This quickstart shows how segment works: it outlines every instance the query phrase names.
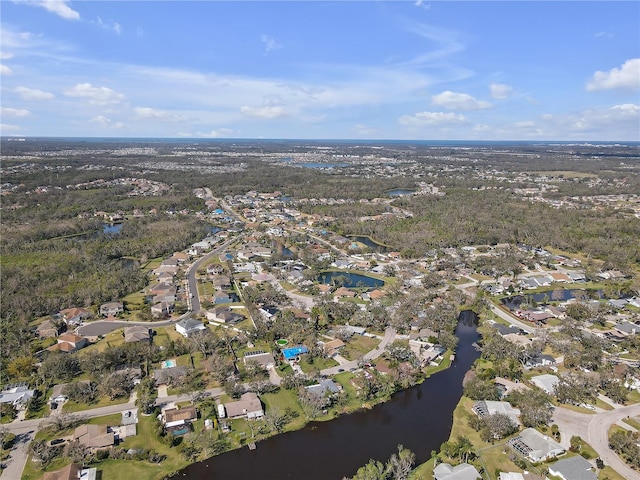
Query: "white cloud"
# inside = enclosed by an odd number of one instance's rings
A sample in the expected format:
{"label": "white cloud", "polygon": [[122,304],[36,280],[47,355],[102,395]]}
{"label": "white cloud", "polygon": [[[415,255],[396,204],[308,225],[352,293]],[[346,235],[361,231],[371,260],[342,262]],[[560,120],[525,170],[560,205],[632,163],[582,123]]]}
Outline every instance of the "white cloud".
{"label": "white cloud", "polygon": [[449,91],[445,91],[432,97],[432,104],[451,110],[475,110],[491,108],[492,106],[489,102],[478,100],[468,94]]}
{"label": "white cloud", "polygon": [[399,122],[401,125],[413,127],[428,126],[436,126],[467,123],[467,119],[461,114],[441,112],[431,112],[425,111],[423,112],[419,112],[412,115],[404,115],[399,118]]}
{"label": "white cloud", "polygon": [[114,122],[110,119],[102,115],[99,115],[94,117],[89,120],[90,122],[98,124],[101,126],[110,128],[121,129],[126,126],[121,122]]}
{"label": "white cloud", "polygon": [[608,38],[612,38],[614,35],[610,33],[602,31],[594,34],[594,37],[599,38],[605,37]]}
{"label": "white cloud", "polygon": [[8,52],[0,52],[0,58],[1,60],[5,60],[13,58],[14,55],[12,53]]}
{"label": "white cloud", "polygon": [[31,114],[32,113],[28,110],[24,109],[18,109],[6,107],[2,107],[1,106],[0,111],[3,116],[20,117],[25,117]]}
{"label": "white cloud", "polygon": [[614,68],[607,72],[600,71],[596,71],[591,79],[586,86],[586,90],[590,91],[614,89],[631,89],[635,90],[640,89],[640,58],[628,59],[620,68]]}
{"label": "white cloud", "polygon": [[18,131],[22,130],[22,127],[16,125],[4,124],[0,124],[0,134],[4,135],[4,132],[9,131]]}
{"label": "white cloud", "polygon": [[241,106],[240,111],[244,116],[253,118],[270,119],[275,119],[284,117],[288,115],[284,108],[281,106],[267,106],[259,107]]}
{"label": "white cloud", "polygon": [[21,86],[15,88],[14,91],[20,95],[20,97],[26,100],[46,100],[55,99],[55,94],[48,92],[37,89],[28,88],[28,87]]}
{"label": "white cloud", "polygon": [[26,0],[16,3],[23,3],[28,5],[41,7],[67,20],[80,20],[80,14],[68,5],[68,0]]}
{"label": "white cloud", "polygon": [[78,84],[72,88],[65,91],[64,93],[66,96],[78,98],[84,98],[88,99],[90,103],[98,105],[103,105],[119,103],[125,100],[125,95],[118,93],[107,87],[95,87],[88,83],[84,83],[82,84]]}
{"label": "white cloud", "polygon": [[135,113],[138,118],[152,119],[165,120],[177,120],[180,118],[170,112],[163,110],[156,109],[148,107],[135,107],[134,110]]}
{"label": "white cloud", "polygon": [[116,22],[107,22],[103,21],[101,17],[97,16],[95,21],[91,21],[90,24],[91,23],[98,26],[103,29],[108,30],[113,30],[116,34],[120,34],[122,30],[122,28],[120,24]]}
{"label": "white cloud", "polygon": [[204,138],[228,138],[233,132],[233,130],[226,128],[222,128],[218,129],[214,129],[207,133],[197,132],[196,136]]}
{"label": "white cloud", "polygon": [[511,94],[513,90],[511,86],[504,84],[494,83],[490,85],[491,96],[496,99],[504,99],[508,98]]}
{"label": "white cloud", "polygon": [[261,40],[265,45],[265,52],[270,52],[270,51],[278,49],[282,47],[282,45],[277,43],[274,38],[268,35],[264,34],[261,36]]}
{"label": "white cloud", "polygon": [[432,7],[431,6],[430,4],[426,4],[425,5],[424,0],[416,0],[414,4],[414,6],[428,10]]}
{"label": "white cloud", "polygon": [[6,75],[8,76],[13,75],[13,72],[11,68],[3,64],[0,64],[0,74],[2,75]]}
{"label": "white cloud", "polygon": [[376,132],[375,129],[365,126],[367,125],[360,124],[356,124],[352,129],[352,130],[355,134],[362,135],[372,135]]}

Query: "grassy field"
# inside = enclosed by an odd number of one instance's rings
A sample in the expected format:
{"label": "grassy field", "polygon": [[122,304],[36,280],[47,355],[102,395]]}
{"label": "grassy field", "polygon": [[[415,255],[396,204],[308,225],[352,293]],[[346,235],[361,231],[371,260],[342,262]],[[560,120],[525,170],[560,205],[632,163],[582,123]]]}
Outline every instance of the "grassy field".
{"label": "grassy field", "polygon": [[373,338],[361,335],[354,335],[345,345],[340,352],[340,355],[349,360],[355,360],[359,358],[376,347],[381,342],[377,338]]}
{"label": "grassy field", "polygon": [[117,398],[119,399],[111,400],[106,396],[101,396],[98,402],[91,404],[81,403],[75,402],[70,400],[65,403],[62,408],[65,413],[77,412],[89,409],[115,405],[128,403],[130,397]]}

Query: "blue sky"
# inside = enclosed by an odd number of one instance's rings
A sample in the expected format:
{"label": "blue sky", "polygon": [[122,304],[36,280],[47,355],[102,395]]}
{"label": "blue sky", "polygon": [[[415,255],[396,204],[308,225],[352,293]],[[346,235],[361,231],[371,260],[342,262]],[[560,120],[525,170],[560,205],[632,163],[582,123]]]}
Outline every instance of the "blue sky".
{"label": "blue sky", "polygon": [[640,2],[415,1],[150,1],[119,1],[1,0],[1,75],[2,135],[57,136],[466,140],[640,140]]}

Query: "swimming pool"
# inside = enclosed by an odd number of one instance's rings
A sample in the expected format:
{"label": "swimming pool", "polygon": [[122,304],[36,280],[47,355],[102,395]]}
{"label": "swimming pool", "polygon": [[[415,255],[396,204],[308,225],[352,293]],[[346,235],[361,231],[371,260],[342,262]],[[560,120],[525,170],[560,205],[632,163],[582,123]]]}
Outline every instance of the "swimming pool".
{"label": "swimming pool", "polygon": [[293,347],[287,348],[282,350],[283,356],[284,354],[285,359],[289,360],[294,358],[303,353],[308,353],[308,351],[307,347],[303,346],[295,346],[297,347]]}
{"label": "swimming pool", "polygon": [[161,368],[163,369],[176,367],[177,365],[177,363],[175,359],[168,359],[170,360],[165,360],[161,362]]}

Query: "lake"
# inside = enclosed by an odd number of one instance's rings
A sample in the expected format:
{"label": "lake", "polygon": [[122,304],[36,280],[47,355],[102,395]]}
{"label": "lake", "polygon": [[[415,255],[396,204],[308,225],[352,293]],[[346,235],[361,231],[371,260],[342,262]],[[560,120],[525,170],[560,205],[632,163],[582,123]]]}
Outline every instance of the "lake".
{"label": "lake", "polygon": [[456,333],[459,340],[455,360],[449,369],[436,373],[419,385],[394,394],[390,400],[373,408],[342,416],[327,422],[312,422],[302,429],[273,437],[257,443],[257,449],[251,452],[246,447],[223,454],[192,465],[177,473],[176,477],[187,480],[209,479],[213,480],[276,479],[339,480],[346,476],[352,477],[358,468],[366,464],[371,458],[385,462],[396,450],[399,443],[416,453],[416,465],[429,459],[431,450],[438,450],[441,444],[448,439],[452,425],[453,412],[462,394],[462,381],[465,374],[480,354],[472,347],[479,337],[476,330],[477,318],[474,313],[469,311],[461,314]]}
{"label": "lake", "polygon": [[604,298],[603,290],[587,289],[555,289],[549,291],[540,293],[519,295],[504,298],[500,301],[511,310],[519,309],[521,304],[533,301],[537,303],[554,302],[562,302],[574,298],[600,299]]}
{"label": "lake", "polygon": [[365,245],[372,250],[379,253],[384,253],[390,251],[391,249],[384,245],[379,243],[367,236],[349,236],[347,237],[355,242],[361,243]]}
{"label": "lake", "polygon": [[349,272],[335,271],[323,272],[318,277],[318,281],[328,285],[332,284],[333,280],[336,279],[336,283],[343,279],[342,286],[349,288],[357,288],[361,287],[378,288],[384,286],[385,282],[382,280],[368,276]]}

